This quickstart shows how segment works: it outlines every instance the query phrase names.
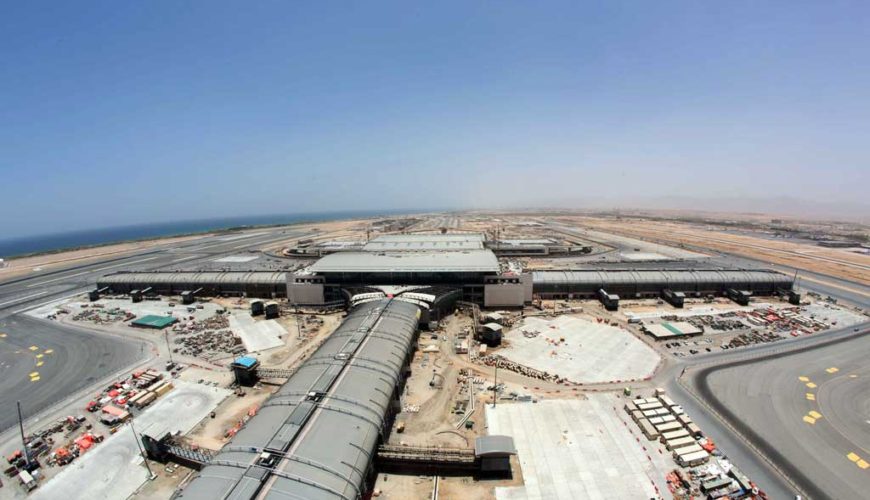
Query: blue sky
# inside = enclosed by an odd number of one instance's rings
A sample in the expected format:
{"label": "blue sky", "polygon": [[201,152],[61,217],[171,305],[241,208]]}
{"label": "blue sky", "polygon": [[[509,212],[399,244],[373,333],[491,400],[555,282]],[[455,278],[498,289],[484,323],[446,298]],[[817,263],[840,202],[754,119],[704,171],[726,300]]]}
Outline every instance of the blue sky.
{"label": "blue sky", "polygon": [[186,218],[289,212],[443,207],[580,206],[597,201],[635,206],[650,198],[688,197],[703,200],[782,197],[849,204],[865,203],[870,169],[870,2],[467,2],[185,2],[7,2],[0,17],[0,232],[5,236]]}

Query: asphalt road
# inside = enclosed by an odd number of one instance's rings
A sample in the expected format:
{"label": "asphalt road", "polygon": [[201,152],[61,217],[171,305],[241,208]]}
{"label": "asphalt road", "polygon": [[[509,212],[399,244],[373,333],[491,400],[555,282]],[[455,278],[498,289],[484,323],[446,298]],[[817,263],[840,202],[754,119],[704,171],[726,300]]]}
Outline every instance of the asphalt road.
{"label": "asphalt road", "polygon": [[213,260],[225,255],[237,254],[275,242],[308,234],[297,230],[282,228],[272,228],[241,233],[203,237],[176,244],[162,245],[131,255],[41,272],[27,277],[0,283],[0,432],[7,430],[17,422],[16,401],[21,401],[23,415],[28,418],[74,394],[150,356],[150,350],[143,342],[94,332],[32,317],[24,313],[28,309],[83,292],[93,287],[98,277],[115,271],[166,269]]}

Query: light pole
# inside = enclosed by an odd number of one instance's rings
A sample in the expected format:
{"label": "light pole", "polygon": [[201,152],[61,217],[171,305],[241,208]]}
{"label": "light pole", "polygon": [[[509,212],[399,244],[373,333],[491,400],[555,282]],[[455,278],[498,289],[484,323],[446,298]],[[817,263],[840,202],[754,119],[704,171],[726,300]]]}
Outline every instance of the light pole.
{"label": "light pole", "polygon": [[141,454],[143,458],[144,463],[149,474],[149,480],[153,480],[158,476],[152,471],[148,462],[148,458],[140,442],[137,434],[133,425],[133,421],[131,417],[130,424],[131,430],[133,433],[134,439]]}
{"label": "light pole", "polygon": [[22,415],[20,401],[17,401],[17,405],[19,424],[19,428],[21,436],[23,449],[26,462],[28,469],[31,462],[30,452],[26,442],[23,424],[23,420]]}
{"label": "light pole", "polygon": [[172,352],[168,338],[168,330],[164,331],[165,336],[164,336],[168,352],[169,360],[170,365],[171,364],[175,364],[173,362],[172,356]]}
{"label": "light pole", "polygon": [[494,377],[495,379],[493,387],[493,408],[495,408],[497,403],[497,386],[498,384],[497,379],[497,375],[498,365],[496,360],[495,369],[495,373]]}

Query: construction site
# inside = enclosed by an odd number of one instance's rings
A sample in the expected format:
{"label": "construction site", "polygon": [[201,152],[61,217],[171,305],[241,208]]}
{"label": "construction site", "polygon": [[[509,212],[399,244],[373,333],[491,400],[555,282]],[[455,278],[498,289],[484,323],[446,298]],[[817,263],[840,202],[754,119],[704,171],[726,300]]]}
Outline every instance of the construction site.
{"label": "construction site", "polygon": [[[147,361],[119,372],[97,388],[53,402],[58,418],[27,425],[6,441],[7,479],[23,485],[0,489],[0,497],[57,498],[64,490],[95,498],[493,499],[576,498],[775,498],[754,466],[720,445],[720,428],[671,386],[694,362],[775,343],[785,346],[840,330],[861,330],[868,321],[865,305],[793,274],[720,256],[712,250],[606,233],[598,223],[583,227],[562,215],[467,214],[360,221],[263,245],[246,255],[235,249],[203,260],[149,269],[120,269],[98,276],[85,293],[40,304],[23,313],[38,322],[140,343]],[[54,354],[37,344],[29,377],[39,383]]]}

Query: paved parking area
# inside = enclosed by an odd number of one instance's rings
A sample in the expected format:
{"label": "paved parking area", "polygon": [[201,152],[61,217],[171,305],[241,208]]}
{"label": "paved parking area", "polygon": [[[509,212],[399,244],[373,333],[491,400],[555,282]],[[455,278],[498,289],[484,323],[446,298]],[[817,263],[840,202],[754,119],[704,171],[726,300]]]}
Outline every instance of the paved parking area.
{"label": "paved parking area", "polygon": [[287,334],[286,329],[277,321],[273,319],[256,321],[246,312],[233,313],[229,317],[229,325],[232,332],[240,338],[248,352],[257,352],[277,347],[283,346],[284,342],[281,338]]}
{"label": "paved parking area", "polygon": [[[66,498],[124,499],[130,496],[148,477],[131,428],[126,424],[115,434],[107,437],[105,441],[66,467],[59,474],[37,489],[31,498],[50,500]],[[174,380],[175,388],[136,418],[134,423],[136,432],[160,437],[168,432],[187,432],[210,413],[224,399],[231,394],[230,390]]]}
{"label": "paved parking area", "polygon": [[[572,316],[561,316],[551,320],[533,317],[525,319],[521,326],[511,331],[505,336],[506,347],[497,352],[506,358],[532,368],[557,374],[574,382],[591,383],[641,379],[651,375],[661,358],[653,349],[624,329]],[[538,332],[537,336],[529,338],[523,332]]]}
{"label": "paved parking area", "polygon": [[638,441],[621,417],[625,416],[619,407],[625,402],[615,396],[607,394],[591,394],[588,400],[546,400],[539,403],[521,403],[498,405],[495,410],[488,404],[486,414],[490,434],[512,435],[517,449],[524,479],[524,486],[496,488],[497,500],[542,499],[646,499],[658,497],[657,489],[665,491],[665,475],[674,465],[668,456],[644,449],[644,441]]}

